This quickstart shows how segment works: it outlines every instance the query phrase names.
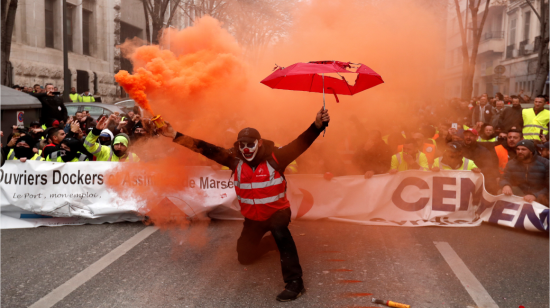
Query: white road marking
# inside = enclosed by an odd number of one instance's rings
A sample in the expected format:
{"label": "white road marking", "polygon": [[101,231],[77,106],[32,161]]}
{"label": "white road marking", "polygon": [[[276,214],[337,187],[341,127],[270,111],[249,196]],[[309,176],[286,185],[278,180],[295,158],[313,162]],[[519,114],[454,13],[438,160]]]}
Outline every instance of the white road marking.
{"label": "white road marking", "polygon": [[465,264],[447,242],[434,242],[434,244],[459,280],[469,294],[477,305],[479,308],[498,308],[498,306],[482,285],[468,268]]}
{"label": "white road marking", "polygon": [[28,308],[50,308],[56,304],[72,292],[92,278],[104,269],[126,253],[149,236],[159,229],[150,225],[129,239],[78,274],[33,304]]}

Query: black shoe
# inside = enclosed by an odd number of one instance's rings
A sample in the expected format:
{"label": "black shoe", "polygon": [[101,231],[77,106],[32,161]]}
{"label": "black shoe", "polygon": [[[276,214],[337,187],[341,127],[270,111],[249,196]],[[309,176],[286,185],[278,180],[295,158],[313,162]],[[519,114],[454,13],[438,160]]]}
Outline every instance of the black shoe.
{"label": "black shoe", "polygon": [[292,281],[285,286],[285,290],[284,290],[278,295],[276,299],[279,301],[283,302],[290,301],[294,300],[301,296],[306,291],[303,284],[303,282],[300,278],[300,280],[296,280]]}

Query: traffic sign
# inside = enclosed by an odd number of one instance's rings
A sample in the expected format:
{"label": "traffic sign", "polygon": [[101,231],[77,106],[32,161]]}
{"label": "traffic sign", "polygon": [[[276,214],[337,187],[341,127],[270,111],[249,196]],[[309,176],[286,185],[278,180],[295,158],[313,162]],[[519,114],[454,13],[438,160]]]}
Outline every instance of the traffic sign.
{"label": "traffic sign", "polygon": [[24,124],[24,111],[17,111],[17,126],[23,126]]}
{"label": "traffic sign", "polygon": [[503,65],[499,65],[494,68],[494,73],[500,75],[504,74],[506,70],[504,66]]}

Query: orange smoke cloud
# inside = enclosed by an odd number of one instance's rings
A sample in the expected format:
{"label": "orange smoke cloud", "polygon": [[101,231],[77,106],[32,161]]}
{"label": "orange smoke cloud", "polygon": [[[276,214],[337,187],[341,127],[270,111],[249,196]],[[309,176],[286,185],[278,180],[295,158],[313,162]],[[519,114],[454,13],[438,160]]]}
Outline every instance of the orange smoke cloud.
{"label": "orange smoke cloud", "polygon": [[[384,132],[400,130],[403,125],[415,121],[411,116],[418,106],[438,98],[436,77],[444,47],[442,29],[433,12],[409,0],[379,1],[362,4],[357,1],[314,0],[301,2],[293,13],[294,24],[286,36],[255,59],[247,59],[241,50],[250,50],[253,46],[240,46],[218,21],[210,17],[197,18],[194,26],[179,31],[166,29],[159,46],[141,46],[135,41],[128,41],[121,45],[123,55],[131,60],[134,66],[133,73],[122,71],[115,76],[117,81],[139,105],[153,115],[157,113],[183,133],[226,148],[231,147],[239,130],[245,127],[256,127],[264,137],[283,145],[293,140],[313,122],[316,113],[322,106],[322,94],[269,89],[258,82],[270,74],[275,63],[283,66],[315,60],[334,60],[364,63],[382,76],[386,83],[353,96],[341,96],[337,105],[332,96],[327,96],[327,106],[332,117],[325,138],[320,137],[298,162],[300,172],[323,161],[323,166],[344,172],[351,166],[341,163],[362,141],[355,127],[357,120],[369,129],[378,129]],[[111,180],[106,183],[119,194],[130,194],[144,203],[144,211],[156,225],[171,227],[174,221],[163,217],[173,215],[173,207],[159,205],[165,195],[181,189],[181,180],[186,174],[185,165],[217,165],[161,136],[130,147],[143,161],[139,164],[120,164]],[[136,169],[157,175],[151,187],[133,187],[121,182],[125,175],[136,173]],[[355,78],[346,76],[351,82]]]}
{"label": "orange smoke cloud", "polygon": [[195,99],[203,92],[222,88],[229,85],[243,85],[243,62],[238,58],[241,52],[239,46],[231,35],[223,29],[218,21],[210,17],[205,17],[197,20],[195,26],[180,31],[166,30],[160,45],[144,46],[136,48],[135,41],[128,41],[121,45],[122,52],[133,61],[134,69],[133,75],[126,71],[121,71],[114,76],[116,80],[141,107],[153,114],[151,100],[154,107],[161,110],[188,107],[193,104],[185,101]]}

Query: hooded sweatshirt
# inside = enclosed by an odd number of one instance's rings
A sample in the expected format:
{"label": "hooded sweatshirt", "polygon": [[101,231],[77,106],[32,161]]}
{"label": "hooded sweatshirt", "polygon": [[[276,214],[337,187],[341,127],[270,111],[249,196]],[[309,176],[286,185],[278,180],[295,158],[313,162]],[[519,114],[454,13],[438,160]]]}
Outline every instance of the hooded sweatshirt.
{"label": "hooded sweatshirt", "polygon": [[135,153],[131,153],[129,149],[131,144],[130,139],[127,135],[122,133],[117,135],[113,140],[110,146],[105,146],[96,141],[101,133],[100,129],[94,128],[90,132],[86,138],[84,142],[84,147],[93,155],[97,158],[97,161],[121,161],[121,157],[117,156],[115,153],[114,146],[115,140],[119,137],[125,138],[127,141],[127,149],[123,159],[123,161],[131,161],[135,162],[139,161],[139,157]]}

